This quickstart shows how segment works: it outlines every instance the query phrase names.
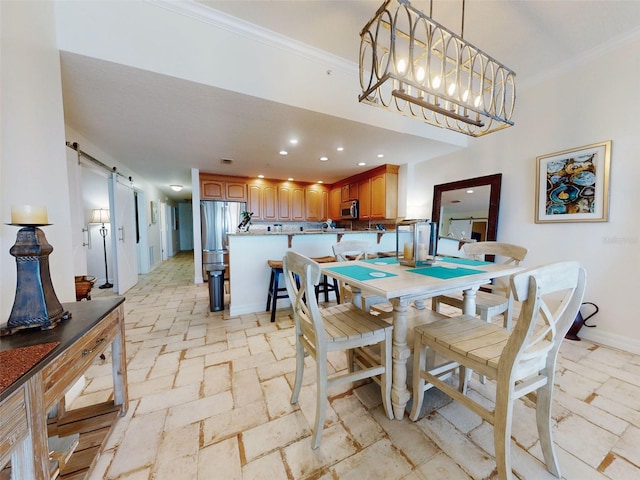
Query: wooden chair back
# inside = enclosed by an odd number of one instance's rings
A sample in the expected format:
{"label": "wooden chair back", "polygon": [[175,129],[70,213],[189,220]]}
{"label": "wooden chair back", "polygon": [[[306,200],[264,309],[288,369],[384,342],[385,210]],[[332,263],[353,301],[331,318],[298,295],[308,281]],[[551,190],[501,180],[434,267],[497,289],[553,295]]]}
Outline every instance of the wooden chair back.
{"label": "wooden chair back", "polygon": [[[512,276],[510,282],[515,300],[522,302],[519,319],[500,357],[498,372],[499,377],[506,375],[513,378],[522,379],[547,367],[553,370],[561,342],[573,322],[582,302],[586,285],[586,271],[576,262],[562,262],[528,270]],[[565,292],[558,306],[552,309],[549,305],[549,300],[554,301],[559,299],[549,296],[559,292]]]}
{"label": "wooden chair back", "polygon": [[337,261],[358,260],[374,254],[372,244],[366,241],[350,240],[339,242],[333,245],[332,248]]}
{"label": "wooden chair back", "polygon": [[306,347],[314,351],[321,350],[326,340],[324,325],[319,309],[315,293],[315,286],[320,282],[321,268],[318,263],[296,252],[288,251],[283,259],[283,268],[286,286],[292,304],[297,334],[302,336]]}

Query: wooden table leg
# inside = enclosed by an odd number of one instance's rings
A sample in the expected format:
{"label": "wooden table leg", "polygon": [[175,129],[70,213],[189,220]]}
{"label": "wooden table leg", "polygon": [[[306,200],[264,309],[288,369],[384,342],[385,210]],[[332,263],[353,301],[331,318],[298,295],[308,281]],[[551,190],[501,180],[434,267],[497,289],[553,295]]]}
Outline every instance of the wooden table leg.
{"label": "wooden table leg", "polygon": [[393,407],[394,415],[397,420],[402,420],[406,407],[411,395],[407,387],[407,362],[411,354],[410,349],[407,344],[407,315],[408,301],[395,298],[391,300],[393,307],[393,362],[392,385],[391,397]]}
{"label": "wooden table leg", "polygon": [[468,315],[475,316],[476,312],[476,293],[480,286],[474,286],[463,291],[463,314]]}

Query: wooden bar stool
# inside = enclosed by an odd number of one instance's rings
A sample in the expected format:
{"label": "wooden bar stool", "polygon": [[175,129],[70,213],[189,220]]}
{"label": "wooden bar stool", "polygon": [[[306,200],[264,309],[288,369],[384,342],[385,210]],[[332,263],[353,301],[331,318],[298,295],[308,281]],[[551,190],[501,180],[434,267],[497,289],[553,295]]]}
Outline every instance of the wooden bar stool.
{"label": "wooden bar stool", "polygon": [[268,265],[271,269],[271,273],[266,306],[266,311],[271,311],[271,322],[275,322],[275,316],[277,301],[279,299],[288,298],[286,286],[279,287],[279,278],[282,273],[283,275],[283,262],[280,260],[267,260]]}
{"label": "wooden bar stool", "polygon": [[[325,302],[329,302],[329,292],[333,291],[335,294],[337,303],[340,304],[340,291],[337,279],[332,278],[332,283],[329,283],[328,275],[322,275],[319,283],[315,287],[315,292],[317,301],[321,293],[324,293],[324,298]],[[310,258],[317,263],[326,263],[335,262],[336,258],[333,256],[326,256],[322,257]]]}

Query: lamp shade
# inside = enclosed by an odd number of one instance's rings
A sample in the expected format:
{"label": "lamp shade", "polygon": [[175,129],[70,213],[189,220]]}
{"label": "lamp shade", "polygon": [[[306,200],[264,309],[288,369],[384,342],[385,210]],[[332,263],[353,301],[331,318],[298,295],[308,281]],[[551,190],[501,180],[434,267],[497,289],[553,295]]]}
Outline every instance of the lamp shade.
{"label": "lamp shade", "polygon": [[107,209],[94,209],[92,212],[91,218],[89,223],[109,223],[110,221],[109,210]]}

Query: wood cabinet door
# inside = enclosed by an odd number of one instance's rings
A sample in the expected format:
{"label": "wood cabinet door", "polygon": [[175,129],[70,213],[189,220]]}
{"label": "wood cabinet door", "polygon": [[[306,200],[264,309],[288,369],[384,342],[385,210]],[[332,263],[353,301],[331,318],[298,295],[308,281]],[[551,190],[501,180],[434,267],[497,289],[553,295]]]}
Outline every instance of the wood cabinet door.
{"label": "wood cabinet door", "polygon": [[292,187],[291,206],[291,219],[294,221],[305,221],[305,193],[303,187]]}
{"label": "wood cabinet door", "polygon": [[225,187],[226,185],[226,199],[230,201],[236,201],[247,202],[247,187],[246,183],[240,182],[226,182]]}
{"label": "wood cabinet door", "polygon": [[386,186],[385,175],[381,174],[371,178],[371,207],[370,218],[375,219],[386,219]]}
{"label": "wood cabinet door", "polygon": [[277,199],[278,205],[278,218],[281,220],[291,220],[292,218],[291,203],[292,205],[292,189],[288,186],[278,186],[278,195]]}
{"label": "wood cabinet door", "polygon": [[263,220],[262,193],[262,185],[256,184],[249,184],[247,187],[248,192],[247,199],[247,211],[252,212],[254,214],[252,218],[255,220]]}
{"label": "wood cabinet door", "polygon": [[310,187],[305,189],[305,208],[306,212],[305,216],[307,221],[322,221],[322,191],[314,187]]}
{"label": "wood cabinet door", "polygon": [[370,178],[359,183],[359,219],[369,219],[371,215],[371,183]]}
{"label": "wood cabinet door", "polygon": [[328,208],[329,210],[328,217],[334,220],[339,220],[340,218],[341,189],[341,188],[337,187],[332,189],[329,193],[329,204]]}
{"label": "wood cabinet door", "polygon": [[201,198],[211,200],[225,200],[225,187],[224,182],[220,181],[209,180],[205,180],[201,182]]}
{"label": "wood cabinet door", "polygon": [[274,185],[264,185],[262,193],[263,193],[263,220],[278,220],[277,197],[277,187]]}

